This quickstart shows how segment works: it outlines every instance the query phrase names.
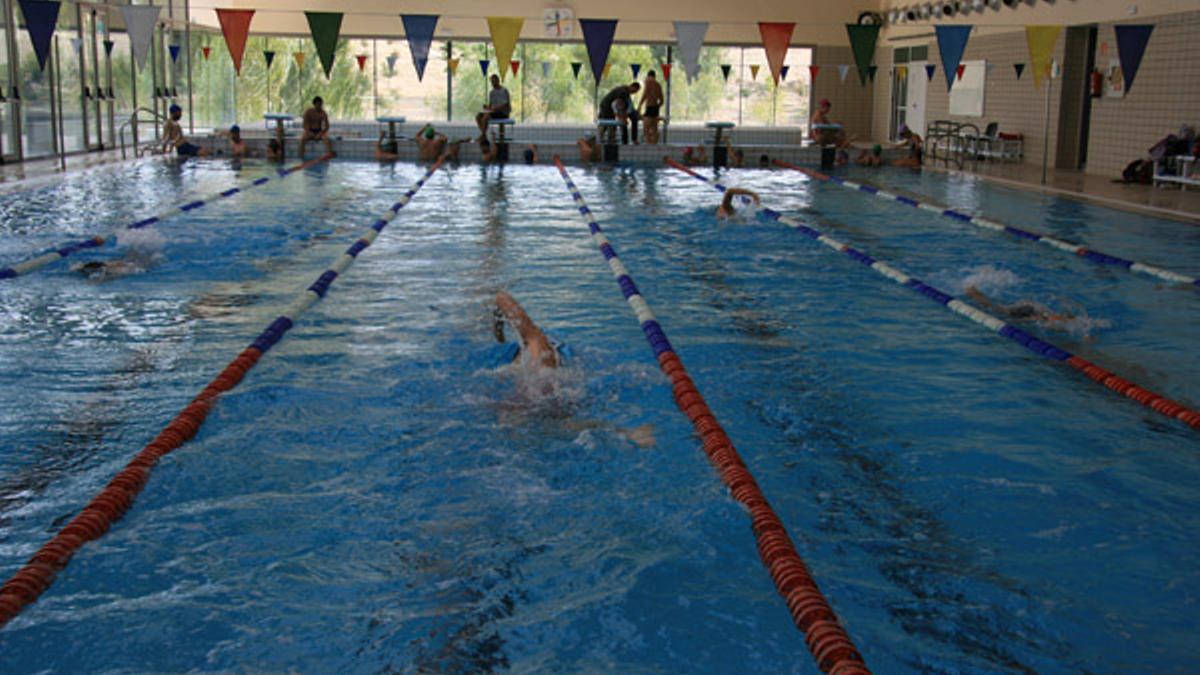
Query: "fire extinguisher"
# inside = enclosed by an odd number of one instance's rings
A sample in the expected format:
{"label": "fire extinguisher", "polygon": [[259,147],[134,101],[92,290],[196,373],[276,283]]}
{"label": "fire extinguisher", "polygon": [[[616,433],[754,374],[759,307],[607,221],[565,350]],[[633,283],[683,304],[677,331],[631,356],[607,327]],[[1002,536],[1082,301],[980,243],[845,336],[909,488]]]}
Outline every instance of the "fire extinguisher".
{"label": "fire extinguisher", "polygon": [[1090,94],[1092,98],[1098,98],[1102,96],[1103,90],[1103,76],[1099,69],[1094,69],[1090,77]]}

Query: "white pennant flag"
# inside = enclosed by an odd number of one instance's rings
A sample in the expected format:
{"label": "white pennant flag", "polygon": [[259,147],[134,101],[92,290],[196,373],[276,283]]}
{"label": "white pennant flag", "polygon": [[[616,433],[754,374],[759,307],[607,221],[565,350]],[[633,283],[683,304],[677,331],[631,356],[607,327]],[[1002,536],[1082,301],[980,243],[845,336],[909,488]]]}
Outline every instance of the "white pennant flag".
{"label": "white pennant flag", "polygon": [[701,47],[709,25],[708,22],[697,22],[675,21],[674,26],[680,53],[680,59],[689,82],[693,81],[699,74],[700,70],[699,59]]}
{"label": "white pennant flag", "polygon": [[388,71],[389,76],[395,74],[395,65],[399,57],[395,54],[392,54],[388,56],[387,55],[386,60]]}
{"label": "white pennant flag", "polygon": [[839,65],[838,67],[840,79],[842,83],[844,83],[848,74],[850,67],[849,65]]}
{"label": "white pennant flag", "polygon": [[120,5],[134,58],[139,70],[144,69],[153,37],[153,32],[161,11],[161,6],[144,5],[146,6]]}
{"label": "white pennant flag", "polygon": [[543,75],[544,79],[549,77],[552,65],[551,62],[544,61],[541,63]]}

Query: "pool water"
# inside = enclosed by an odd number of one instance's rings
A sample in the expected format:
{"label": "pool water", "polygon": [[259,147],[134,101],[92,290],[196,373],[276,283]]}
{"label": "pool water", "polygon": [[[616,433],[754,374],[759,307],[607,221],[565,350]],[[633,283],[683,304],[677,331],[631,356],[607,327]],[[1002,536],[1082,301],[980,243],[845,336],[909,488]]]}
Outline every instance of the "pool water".
{"label": "pool water", "polygon": [[[440,170],[331,290],[216,408],[195,439],[162,461],[133,509],[104,537],[85,546],[48,592],[0,633],[5,671],[426,671],[817,672],[760,562],[746,518],[712,470],[554,168],[462,166]],[[715,220],[716,191],[671,169],[570,170],[696,382],[788,528],[812,572],[875,672],[1188,672],[1200,652],[1195,636],[1200,585],[1200,446],[1195,432],[990,333],[774,222]],[[425,170],[337,161],[194,211],[89,256],[119,258],[134,250],[146,271],[103,283],[87,283],[65,261],[0,286],[0,569],[11,575]],[[1200,405],[1200,295],[782,171],[736,171],[726,181],[762,192],[765,202],[954,294],[972,282],[1000,300],[1078,306],[1090,320],[1067,331],[1028,330],[1183,403]],[[40,209],[22,195],[0,196],[2,263],[264,174],[267,167],[205,162],[97,172],[40,192]],[[1183,272],[1200,274],[1200,229],[955,179],[889,171],[854,175]],[[498,289],[510,291],[545,330],[571,347],[566,368],[548,377],[503,364],[492,333],[491,300]],[[629,429],[652,426],[654,446],[634,444]]]}

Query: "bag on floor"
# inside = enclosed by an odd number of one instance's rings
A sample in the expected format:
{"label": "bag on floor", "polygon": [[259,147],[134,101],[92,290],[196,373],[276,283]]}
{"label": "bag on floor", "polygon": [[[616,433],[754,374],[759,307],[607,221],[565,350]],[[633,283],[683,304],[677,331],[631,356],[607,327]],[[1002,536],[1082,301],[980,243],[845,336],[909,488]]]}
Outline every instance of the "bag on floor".
{"label": "bag on floor", "polygon": [[1153,180],[1154,162],[1143,159],[1138,159],[1129,163],[1122,172],[1122,182],[1127,183],[1132,183],[1151,184]]}

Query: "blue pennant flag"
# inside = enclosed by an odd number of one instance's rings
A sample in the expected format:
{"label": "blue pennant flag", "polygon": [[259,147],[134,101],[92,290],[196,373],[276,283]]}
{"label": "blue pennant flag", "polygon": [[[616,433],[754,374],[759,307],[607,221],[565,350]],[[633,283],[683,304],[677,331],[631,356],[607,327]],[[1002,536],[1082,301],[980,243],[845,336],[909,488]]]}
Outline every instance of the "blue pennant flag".
{"label": "blue pennant flag", "polygon": [[1139,68],[1152,31],[1154,27],[1153,25],[1114,25],[1119,60],[1124,78],[1124,90],[1127,95],[1130,90],[1134,79]]}
{"label": "blue pennant flag", "polygon": [[962,26],[957,25],[951,26],[938,25],[935,29],[942,61],[943,69],[947,84],[947,90],[950,91],[956,78],[958,67],[962,59],[972,26],[968,25]]}
{"label": "blue pennant flag", "polygon": [[1022,75],[1025,68],[1025,63],[1014,63],[1013,65],[1017,80],[1020,80]]}
{"label": "blue pennant flag", "polygon": [[635,80],[638,78],[641,68],[641,64],[634,63],[636,64],[631,64],[631,69],[633,77]]}
{"label": "blue pennant flag", "polygon": [[926,64],[925,69],[927,76],[927,81],[932,79],[936,71],[936,65],[932,64]]}
{"label": "blue pennant flag", "polygon": [[60,8],[60,3],[52,0],[20,0],[20,8],[40,67],[44,70],[48,59],[52,36],[55,30]]}
{"label": "blue pennant flag", "polygon": [[481,59],[483,60],[479,60],[479,64],[484,77],[486,80],[489,65],[490,61],[486,59]]}
{"label": "blue pennant flag", "polygon": [[615,34],[615,30],[618,22],[613,19],[579,19],[596,85],[598,86],[603,73],[603,69],[608,57]]}
{"label": "blue pennant flag", "polygon": [[169,51],[171,60],[173,63],[177,62],[180,51],[180,45],[171,45],[168,47]]}
{"label": "blue pennant flag", "polygon": [[438,15],[410,14],[401,16],[404,25],[405,35],[409,45],[414,65],[418,76],[418,80],[421,81],[428,61],[428,57],[438,21]]}
{"label": "blue pennant flag", "polygon": [[267,68],[270,69],[273,63],[276,53],[271,50],[264,50],[263,53],[264,59],[266,63]]}
{"label": "blue pennant flag", "polygon": [[782,65],[780,68],[780,79],[785,81],[791,66],[786,65]]}
{"label": "blue pennant flag", "polygon": [[571,65],[574,77],[577,80],[581,69],[583,64],[580,62],[572,62]]}

